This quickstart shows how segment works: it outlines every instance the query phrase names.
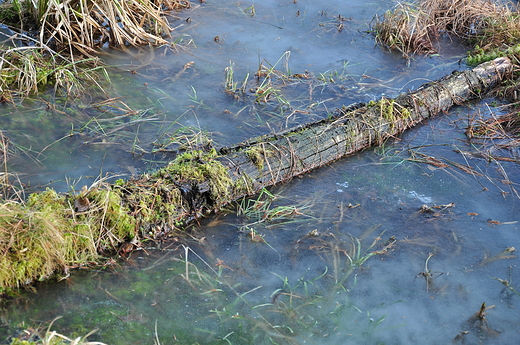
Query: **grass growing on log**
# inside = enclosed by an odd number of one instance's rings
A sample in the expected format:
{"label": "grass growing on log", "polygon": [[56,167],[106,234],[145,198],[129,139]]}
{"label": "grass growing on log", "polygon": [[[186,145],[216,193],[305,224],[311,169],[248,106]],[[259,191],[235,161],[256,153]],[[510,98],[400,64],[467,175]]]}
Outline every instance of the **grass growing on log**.
{"label": "grass growing on log", "polygon": [[400,119],[404,119],[409,118],[411,114],[410,110],[398,104],[395,100],[386,98],[387,97],[382,97],[380,101],[374,102],[376,101],[371,101],[367,103],[367,107],[376,107],[379,109],[379,113],[382,118],[389,121],[392,125],[399,121]]}

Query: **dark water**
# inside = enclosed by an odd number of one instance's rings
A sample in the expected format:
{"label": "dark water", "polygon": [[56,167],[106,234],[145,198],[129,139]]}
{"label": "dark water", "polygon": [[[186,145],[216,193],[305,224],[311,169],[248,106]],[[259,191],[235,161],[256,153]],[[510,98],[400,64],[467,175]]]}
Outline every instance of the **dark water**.
{"label": "dark water", "polygon": [[[270,190],[275,200],[263,196],[255,214],[236,214],[243,204],[202,221],[191,229],[193,237],[181,242],[164,243],[162,251],[147,247],[115,265],[96,272],[78,271],[65,281],[40,285],[3,310],[6,335],[21,323],[46,323],[61,315],[52,328],[66,334],[84,334],[99,329],[90,339],[110,344],[443,344],[514,344],[519,335],[518,260],[512,247],[519,247],[519,201],[516,189],[520,176],[517,163],[487,160],[473,153],[510,154],[493,150],[489,144],[468,140],[464,133],[468,118],[479,113],[490,116],[502,110],[488,107],[492,99],[452,109],[452,112],[427,122],[385,145],[356,154]],[[419,57],[409,62],[374,45],[373,37],[365,32],[372,17],[394,6],[388,1],[373,2],[313,1],[298,0],[255,3],[208,2],[177,15],[172,25],[179,25],[173,36],[181,43],[177,51],[161,49],[126,52],[107,51],[106,61],[113,66],[113,89],[130,106],[148,110],[113,135],[100,135],[102,120],[90,125],[84,134],[71,136],[46,147],[89,120],[86,114],[63,121],[63,115],[51,112],[36,101],[33,108],[6,109],[4,120],[16,118],[20,122],[6,133],[15,143],[33,150],[12,162],[12,172],[23,172],[22,179],[36,186],[50,182],[57,189],[86,184],[107,173],[131,174],[154,168],[171,156],[152,152],[155,143],[170,137],[179,126],[193,126],[208,132],[217,145],[235,143],[246,138],[328,115],[336,106],[394,95],[457,69],[465,49],[453,41],[442,41],[439,57]],[[273,100],[257,104],[249,93],[238,100],[224,92],[225,68],[232,65],[238,82],[249,73],[251,79],[262,62],[286,73],[308,73],[315,78],[276,84],[291,105]],[[439,158],[446,166],[424,163],[425,157]],[[484,302],[488,308],[484,319],[475,316]],[[274,207],[287,216],[276,218]],[[43,132],[35,128],[53,128]]]}

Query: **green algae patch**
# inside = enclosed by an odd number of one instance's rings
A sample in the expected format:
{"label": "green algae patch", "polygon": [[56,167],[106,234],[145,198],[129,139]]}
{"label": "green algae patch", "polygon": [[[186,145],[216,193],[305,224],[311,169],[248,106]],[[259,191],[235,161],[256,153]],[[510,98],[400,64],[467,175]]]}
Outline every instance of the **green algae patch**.
{"label": "green algae patch", "polygon": [[[7,202],[0,205],[0,268],[0,292],[48,279],[58,273],[66,273],[68,269],[82,264],[101,261],[101,255],[107,252],[115,251],[120,243],[136,236],[136,222],[123,205],[120,195],[109,186],[102,188],[94,188],[85,196],[72,196],[59,194],[51,189],[38,193],[31,194],[27,203],[15,202]],[[76,212],[73,200],[82,197],[89,199],[89,208],[82,212]]]}

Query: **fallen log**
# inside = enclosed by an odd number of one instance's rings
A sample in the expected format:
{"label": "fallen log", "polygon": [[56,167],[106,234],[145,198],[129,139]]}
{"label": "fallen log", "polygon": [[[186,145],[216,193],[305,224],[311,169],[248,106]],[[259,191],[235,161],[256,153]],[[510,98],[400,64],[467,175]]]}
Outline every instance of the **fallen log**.
{"label": "fallen log", "polygon": [[200,217],[232,201],[257,192],[263,188],[280,183],[375,144],[379,144],[424,120],[468,100],[480,97],[497,85],[513,71],[509,58],[499,58],[467,71],[455,71],[450,75],[392,99],[383,98],[376,102],[340,109],[336,116],[276,133],[265,135],[233,146],[207,152],[195,151],[182,154],[167,166],[154,174],[144,176],[126,184],[126,201],[137,217],[140,211],[135,205],[152,204],[142,194],[144,190],[169,205],[170,209],[160,207],[154,211],[160,224],[141,216],[142,223],[154,226],[163,233],[188,220]]}
{"label": "fallen log", "polygon": [[338,110],[336,116],[280,132],[259,137],[234,146],[206,151],[196,150],[182,153],[165,167],[152,174],[145,174],[129,181],[119,180],[112,184],[98,183],[75,194],[58,194],[53,190],[32,194],[26,202],[6,202],[0,205],[0,278],[0,292],[48,278],[61,271],[65,276],[69,268],[81,267],[109,252],[123,253],[131,249],[131,244],[143,237],[157,239],[191,221],[245,196],[252,195],[262,188],[283,182],[374,144],[379,144],[425,119],[447,110],[452,106],[483,95],[512,73],[512,64],[508,58],[500,58],[467,71],[454,72],[449,76],[392,99],[383,98],[379,101]]}

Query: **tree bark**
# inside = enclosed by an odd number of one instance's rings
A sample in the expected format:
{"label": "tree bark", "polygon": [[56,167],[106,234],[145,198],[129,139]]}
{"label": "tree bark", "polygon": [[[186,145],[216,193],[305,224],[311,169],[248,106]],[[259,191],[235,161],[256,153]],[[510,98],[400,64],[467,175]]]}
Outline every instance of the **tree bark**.
{"label": "tree bark", "polygon": [[[258,137],[231,147],[226,147],[208,152],[197,151],[184,154],[153,175],[146,175],[125,185],[127,201],[137,217],[143,210],[142,205],[148,203],[146,211],[155,214],[156,223],[149,216],[141,217],[142,223],[150,225],[147,229],[155,236],[174,227],[210,212],[244,196],[251,195],[263,188],[287,181],[296,176],[330,163],[342,157],[376,144],[380,144],[426,119],[471,99],[480,98],[512,73],[512,64],[508,58],[499,58],[483,64],[471,70],[457,71],[441,79],[424,85],[416,90],[402,94],[394,99],[383,98],[376,102],[340,109],[336,116],[283,131]],[[158,205],[149,205],[148,199],[152,193]],[[169,204],[169,208],[159,205],[160,202]]]}

